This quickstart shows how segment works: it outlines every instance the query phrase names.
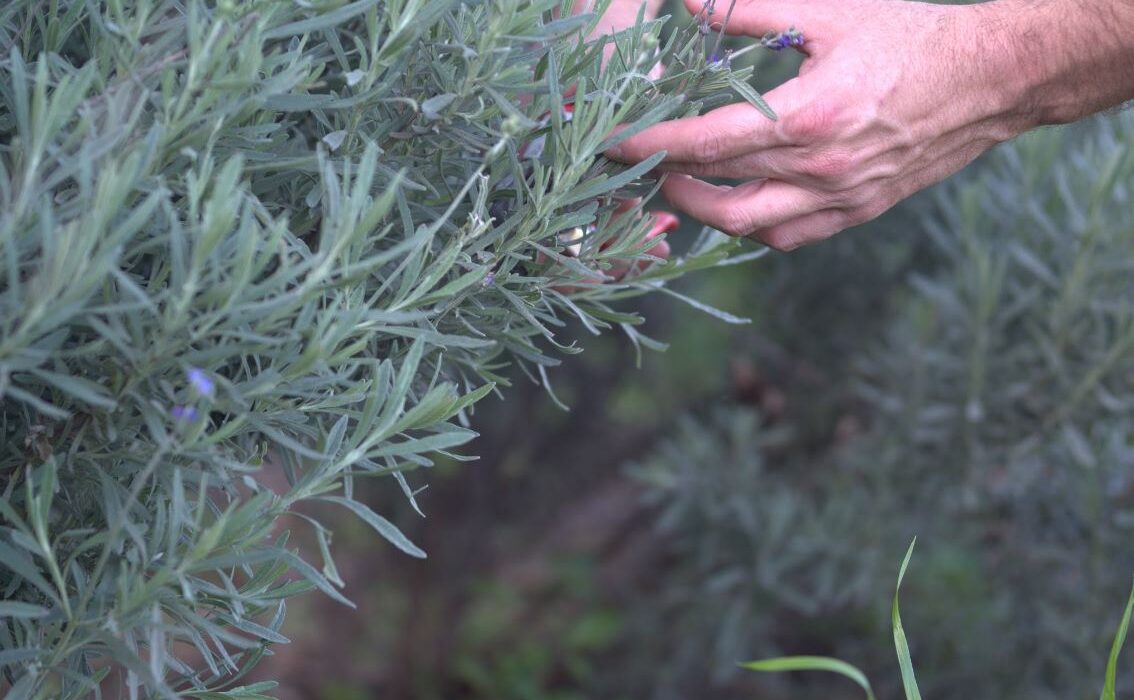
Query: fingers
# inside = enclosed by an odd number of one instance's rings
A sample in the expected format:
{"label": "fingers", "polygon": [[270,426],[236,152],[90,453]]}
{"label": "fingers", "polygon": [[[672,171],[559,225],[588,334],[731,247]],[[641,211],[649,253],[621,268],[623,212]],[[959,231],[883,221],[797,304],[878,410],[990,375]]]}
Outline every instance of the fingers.
{"label": "fingers", "polygon": [[670,175],[661,189],[671,204],[701,221],[725,233],[736,236],[748,236],[798,218],[810,213],[830,208],[831,204],[821,195],[795,185],[776,180],[752,181],[733,188],[718,186],[687,176]]}
{"label": "fingers", "polygon": [[[666,161],[708,163],[742,156],[755,151],[793,144],[781,127],[782,120],[772,120],[747,103],[738,103],[719,108],[704,115],[663,122],[653,126],[613,147],[605,154],[612,159],[624,162],[639,162],[661,151],[666,151]],[[802,99],[797,80],[791,80],[764,95],[766,99],[781,118],[795,109]]]}
{"label": "fingers", "polygon": [[653,126],[617,145],[607,152],[608,157],[622,162],[639,162],[661,151],[667,151],[666,160],[682,162],[709,162],[742,155],[758,149],[782,145],[774,129],[775,123],[750,105],[743,103],[719,108],[704,115],[667,121]]}
{"label": "fingers", "polygon": [[[653,221],[652,226],[646,237],[647,242],[655,240],[665,234],[676,230],[680,224],[678,217],[669,212],[660,211],[649,214]],[[671,250],[668,242],[664,239],[655,243],[648,249],[647,254],[654,257],[664,259],[668,258]],[[646,268],[651,262],[647,260],[639,261],[639,267]]]}
{"label": "fingers", "polygon": [[648,214],[652,219],[652,226],[647,235],[647,239],[652,239],[662,234],[671,232],[679,228],[680,222],[677,216],[669,212],[661,211]]}
{"label": "fingers", "polygon": [[842,202],[836,197],[777,180],[750,182],[734,188],[716,186],[693,178],[680,176],[670,176],[662,190],[674,206],[727,234],[756,239],[777,250],[786,251],[827,238],[845,229],[877,218],[896,202],[896,198],[876,196],[853,203]]}
{"label": "fingers", "polygon": [[781,251],[790,251],[805,245],[827,239],[855,223],[842,209],[828,209],[810,213],[793,220],[751,233],[749,237],[762,242],[772,248]]}
{"label": "fingers", "polygon": [[655,168],[656,171],[677,173],[703,178],[759,179],[786,179],[792,172],[791,165],[798,157],[794,157],[788,147],[750,153],[739,157],[704,163],[664,161]]}

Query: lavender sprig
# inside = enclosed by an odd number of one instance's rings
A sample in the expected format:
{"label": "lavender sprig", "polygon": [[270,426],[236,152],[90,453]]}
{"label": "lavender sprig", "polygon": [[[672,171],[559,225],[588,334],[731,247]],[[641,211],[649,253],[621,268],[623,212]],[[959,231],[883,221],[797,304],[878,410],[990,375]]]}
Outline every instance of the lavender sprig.
{"label": "lavender sprig", "polygon": [[804,35],[793,27],[784,32],[770,32],[766,34],[761,38],[760,43],[764,47],[774,51],[779,51],[785,48],[794,47],[800,47],[804,45],[805,41]]}

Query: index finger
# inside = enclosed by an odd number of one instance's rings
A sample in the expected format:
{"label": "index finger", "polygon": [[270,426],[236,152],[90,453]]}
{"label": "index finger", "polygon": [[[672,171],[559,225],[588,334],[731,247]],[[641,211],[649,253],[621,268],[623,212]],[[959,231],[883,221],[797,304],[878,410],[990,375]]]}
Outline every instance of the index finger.
{"label": "index finger", "polygon": [[[672,120],[655,125],[609,149],[605,154],[611,159],[624,162],[639,162],[660,151],[667,151],[665,160],[669,162],[706,163],[738,157],[754,151],[791,144],[780,127],[780,122],[769,118],[747,103],[738,103],[716,109],[704,115]],[[766,94],[765,98],[777,113],[792,108],[798,78],[789,81]]]}

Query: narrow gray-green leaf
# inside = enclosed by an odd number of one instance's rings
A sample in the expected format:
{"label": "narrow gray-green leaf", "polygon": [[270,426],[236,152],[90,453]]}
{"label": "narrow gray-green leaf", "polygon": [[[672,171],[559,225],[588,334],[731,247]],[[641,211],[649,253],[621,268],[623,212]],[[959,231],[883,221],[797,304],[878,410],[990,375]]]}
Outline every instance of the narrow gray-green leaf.
{"label": "narrow gray-green leaf", "polygon": [[770,119],[777,120],[778,118],[774,111],[757,91],[746,82],[730,74],[729,77],[729,85],[744,99]]}
{"label": "narrow gray-green leaf", "polygon": [[623,171],[611,176],[602,174],[582,183],[562,197],[562,205],[569,205],[579,201],[589,200],[611,193],[644,175],[650,171],[663,160],[666,154],[662,151],[655,154]]}
{"label": "narrow gray-green leaf", "polygon": [[657,289],[667,295],[678,299],[682,301],[696,309],[708,314],[726,323],[734,325],[742,325],[751,323],[751,319],[739,317],[672,290],[668,287],[658,286]]}
{"label": "narrow gray-green leaf", "polygon": [[48,609],[38,605],[16,601],[0,601],[0,618],[10,618],[31,619],[43,617],[51,614]]}
{"label": "narrow gray-green leaf", "polygon": [[86,403],[104,408],[114,408],[117,404],[104,387],[88,379],[41,369],[34,369],[31,373],[72,397]]}
{"label": "narrow gray-green leaf", "polygon": [[381,535],[405,553],[418,558],[426,558],[426,553],[410,541],[395,525],[360,502],[342,497],[332,496],[325,496],[320,499],[339,504],[351,510]]}
{"label": "narrow gray-green leaf", "polygon": [[333,27],[365,12],[371,7],[378,4],[379,0],[360,0],[332,11],[303,20],[292,22],[272,29],[264,33],[264,39],[275,39],[323,30]]}

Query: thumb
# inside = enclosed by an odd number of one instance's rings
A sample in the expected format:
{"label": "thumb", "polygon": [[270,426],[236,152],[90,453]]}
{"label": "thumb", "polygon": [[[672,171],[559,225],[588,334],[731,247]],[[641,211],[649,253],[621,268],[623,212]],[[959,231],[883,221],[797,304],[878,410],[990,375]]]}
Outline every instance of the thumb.
{"label": "thumb", "polygon": [[814,0],[807,2],[796,0],[719,0],[684,0],[688,10],[696,16],[702,15],[708,20],[711,28],[718,31],[724,26],[726,33],[759,38],[770,32],[781,32],[793,27],[803,33],[808,44],[815,42],[829,43],[846,33],[845,27],[852,27],[862,23],[860,19],[857,23],[844,6],[855,3],[837,2],[833,0]]}

